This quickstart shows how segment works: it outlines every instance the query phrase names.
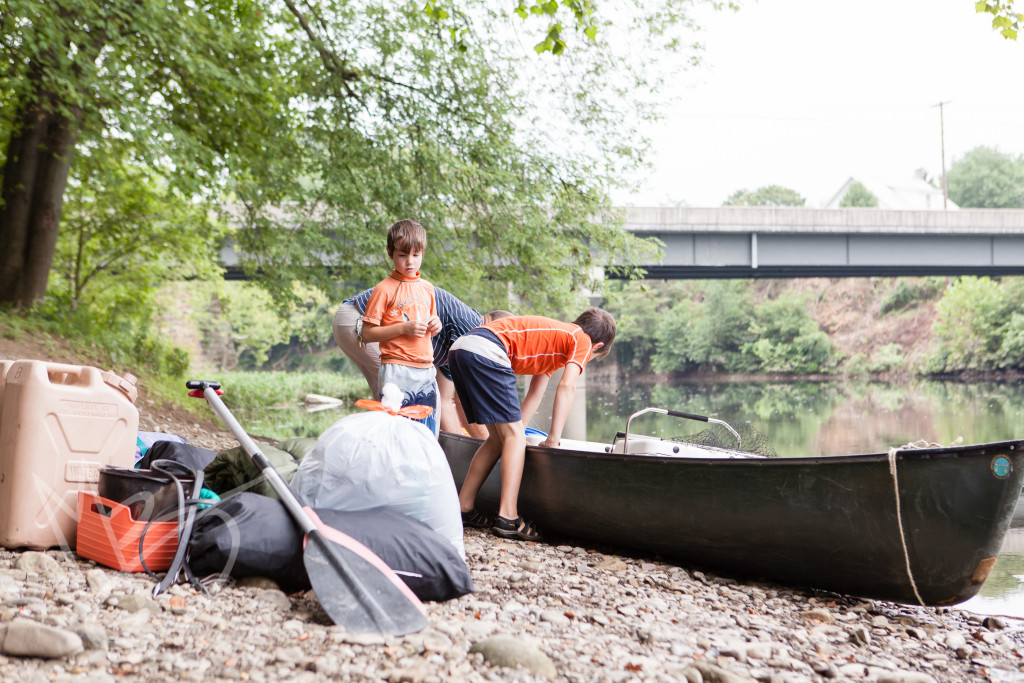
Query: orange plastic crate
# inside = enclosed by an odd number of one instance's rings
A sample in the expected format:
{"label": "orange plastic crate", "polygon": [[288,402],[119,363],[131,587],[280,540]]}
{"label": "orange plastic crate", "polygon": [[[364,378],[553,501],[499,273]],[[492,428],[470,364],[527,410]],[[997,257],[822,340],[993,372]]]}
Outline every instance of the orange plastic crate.
{"label": "orange plastic crate", "polygon": [[[133,519],[129,507],[108,500],[88,491],[79,491],[78,504],[77,544],[76,551],[79,556],[90,559],[112,568],[130,572],[144,571],[139,554],[139,541],[147,522]],[[146,565],[152,572],[168,569],[178,547],[177,523],[173,521],[151,523],[146,533],[143,549]]]}

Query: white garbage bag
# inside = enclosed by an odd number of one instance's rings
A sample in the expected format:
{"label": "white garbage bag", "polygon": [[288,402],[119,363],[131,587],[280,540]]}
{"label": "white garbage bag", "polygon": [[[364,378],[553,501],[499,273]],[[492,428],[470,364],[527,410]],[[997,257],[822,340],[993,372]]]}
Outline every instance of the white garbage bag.
{"label": "white garbage bag", "polygon": [[378,507],[387,507],[422,521],[451,542],[463,558],[465,557],[462,522],[454,480],[443,451],[430,430],[420,423],[384,412],[373,411],[345,416],[323,433],[313,450],[302,461],[289,486],[303,505],[345,511],[355,511]]}

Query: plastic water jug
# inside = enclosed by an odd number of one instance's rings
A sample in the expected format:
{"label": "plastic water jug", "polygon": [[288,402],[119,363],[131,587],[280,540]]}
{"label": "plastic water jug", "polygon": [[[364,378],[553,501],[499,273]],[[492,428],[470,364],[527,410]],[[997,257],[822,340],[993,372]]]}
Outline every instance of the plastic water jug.
{"label": "plastic water jug", "polygon": [[136,378],[130,375],[120,376],[91,367],[19,359],[9,366],[0,401],[0,545],[9,548],[76,547],[78,491],[96,492],[100,470],[105,466],[132,467],[134,458],[139,416],[133,400],[137,397]]}
{"label": "plastic water jug", "polygon": [[2,413],[3,397],[6,380],[6,376],[9,369],[15,361],[11,360],[0,360],[0,420],[2,420]]}

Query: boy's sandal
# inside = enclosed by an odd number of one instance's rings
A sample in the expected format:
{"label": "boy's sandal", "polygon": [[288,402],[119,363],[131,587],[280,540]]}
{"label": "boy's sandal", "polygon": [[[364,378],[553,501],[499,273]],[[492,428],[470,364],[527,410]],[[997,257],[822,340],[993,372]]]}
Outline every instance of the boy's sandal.
{"label": "boy's sandal", "polygon": [[493,527],[494,521],[492,518],[474,508],[470,512],[461,512],[462,523],[464,528],[480,528],[484,529]]}
{"label": "boy's sandal", "polygon": [[514,519],[505,518],[499,515],[496,519],[492,529],[493,534],[502,538],[523,540],[530,541],[537,541],[541,539],[541,535],[536,527],[533,523],[526,520],[521,516]]}

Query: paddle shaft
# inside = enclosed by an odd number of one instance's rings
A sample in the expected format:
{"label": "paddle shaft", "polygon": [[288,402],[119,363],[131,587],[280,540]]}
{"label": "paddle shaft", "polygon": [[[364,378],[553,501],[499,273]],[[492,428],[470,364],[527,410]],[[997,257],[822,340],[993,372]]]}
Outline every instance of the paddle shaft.
{"label": "paddle shaft", "polygon": [[212,383],[203,382],[200,387],[189,388],[202,388],[204,396],[213,410],[227,426],[246,452],[268,480],[292,516],[299,524],[305,535],[315,530],[316,526],[303,509],[300,503],[281,476],[237,421],[217,393]]}
{"label": "paddle shaft", "polygon": [[369,549],[347,535],[323,525],[313,510],[303,507],[280,475],[233,416],[218,395],[219,383],[193,380],[185,383],[195,397],[200,391],[213,410],[223,421],[267,479],[304,534],[303,564],[314,592],[324,610],[335,624],[343,625],[352,632],[403,635],[421,630],[427,626],[426,611],[416,597],[393,571]]}

